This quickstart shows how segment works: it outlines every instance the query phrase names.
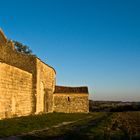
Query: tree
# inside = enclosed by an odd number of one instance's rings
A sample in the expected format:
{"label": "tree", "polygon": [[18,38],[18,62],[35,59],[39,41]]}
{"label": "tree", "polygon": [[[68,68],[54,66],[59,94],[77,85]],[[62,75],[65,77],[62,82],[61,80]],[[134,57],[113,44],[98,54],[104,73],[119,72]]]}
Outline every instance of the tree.
{"label": "tree", "polygon": [[19,52],[26,54],[32,54],[32,51],[28,46],[24,45],[21,43],[17,41],[13,41],[14,45],[15,45],[15,49]]}

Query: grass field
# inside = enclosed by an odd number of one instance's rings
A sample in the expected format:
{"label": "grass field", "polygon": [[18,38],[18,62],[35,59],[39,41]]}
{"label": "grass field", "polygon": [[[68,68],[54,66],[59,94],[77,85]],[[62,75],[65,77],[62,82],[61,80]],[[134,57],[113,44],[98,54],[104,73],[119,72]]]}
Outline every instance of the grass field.
{"label": "grass field", "polygon": [[118,113],[113,113],[102,119],[95,125],[89,125],[88,127],[84,128],[79,131],[72,131],[68,134],[66,139],[69,140],[71,139],[76,140],[80,139],[81,140],[118,140],[140,140],[140,112],[116,112]]}
{"label": "grass field", "polygon": [[20,117],[9,119],[0,120],[0,137],[4,137],[14,135],[19,135],[23,133],[30,132],[34,130],[44,129],[45,128],[49,128],[55,125],[59,125],[63,122],[71,122],[79,120],[83,120],[84,118],[84,121],[90,120],[90,118],[95,118],[100,116],[104,113],[88,113],[90,114],[82,113],[69,114],[61,113],[50,113],[48,114],[36,115],[32,116],[28,116]]}
{"label": "grass field", "polygon": [[[83,114],[84,113],[76,114],[52,113],[48,114],[44,114],[36,116],[32,116],[22,117],[10,119],[1,120],[0,123],[0,137],[4,137],[14,135],[19,135],[25,133],[19,137],[24,140],[28,140],[32,139],[36,140],[38,139],[42,140],[46,139],[51,140],[51,139],[76,140],[109,140],[139,140],[140,138],[140,112],[138,111],[136,112],[121,112],[111,113],[103,112]],[[33,131],[36,130],[38,131]]]}

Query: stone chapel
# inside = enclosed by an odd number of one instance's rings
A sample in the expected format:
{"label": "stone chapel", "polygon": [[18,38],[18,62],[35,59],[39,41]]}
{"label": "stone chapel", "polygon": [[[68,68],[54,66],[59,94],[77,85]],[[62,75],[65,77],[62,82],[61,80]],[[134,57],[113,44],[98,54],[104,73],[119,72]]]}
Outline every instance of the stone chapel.
{"label": "stone chapel", "polygon": [[50,66],[42,61],[34,55],[29,55],[18,52],[16,50],[13,42],[8,40],[0,28],[0,119],[8,118],[18,116],[26,116],[26,115],[43,113],[52,112],[62,112],[66,113],[85,112],[89,112],[88,87],[74,87],[56,86],[56,73],[55,69]]}

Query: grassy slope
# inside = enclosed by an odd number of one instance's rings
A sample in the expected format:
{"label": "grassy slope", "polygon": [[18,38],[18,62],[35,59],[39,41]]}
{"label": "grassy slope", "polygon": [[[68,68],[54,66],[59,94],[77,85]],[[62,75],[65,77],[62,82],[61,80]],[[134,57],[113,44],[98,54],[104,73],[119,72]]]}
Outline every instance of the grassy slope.
{"label": "grassy slope", "polygon": [[95,125],[87,126],[89,127],[79,130],[81,131],[73,132],[69,133],[66,139],[69,140],[71,139],[76,140],[80,139],[81,140],[118,140],[139,140],[140,138],[140,111],[136,111],[138,112],[121,112],[113,113],[110,115],[101,120]]}
{"label": "grassy slope", "polygon": [[97,122],[95,121],[102,119],[106,116],[107,116],[107,113],[99,112],[101,113],[97,112],[99,113],[90,113],[90,117],[91,118],[87,117],[84,119],[82,119],[70,124],[61,126],[62,127],[52,127],[51,129],[40,132],[32,133],[34,134],[29,134],[23,137],[22,138],[26,140],[28,139],[29,140],[33,139],[36,140],[41,139],[39,140],[49,139],[49,140],[57,138],[55,139],[66,139],[64,138],[68,139],[68,137],[71,139],[75,138],[72,136],[74,135],[77,140],[77,138],[79,139],[77,134],[76,132],[80,133],[81,135],[81,128],[87,128],[87,126],[93,122]]}
{"label": "grassy slope", "polygon": [[[68,140],[86,140],[92,140],[90,139],[101,140],[107,139],[114,140],[122,140],[126,139],[127,140],[131,139],[133,140],[140,139],[140,112],[125,112],[107,113],[103,113],[99,112],[101,113],[77,114],[69,114],[59,113],[45,114],[36,116],[32,116],[16,118],[3,120],[0,121],[0,135],[1,137],[20,134],[24,132],[29,132],[33,130],[49,127],[50,129],[45,130],[41,131],[37,131],[33,133],[26,134],[25,136],[22,136],[22,139],[35,139],[33,140],[41,139],[39,140],[47,139],[62,138]],[[60,127],[53,127],[54,125],[62,123],[63,122],[73,122],[73,123],[65,125],[61,125]]]}
{"label": "grassy slope", "polygon": [[83,113],[67,114],[61,113],[48,113],[50,114],[45,114],[32,116],[20,117],[9,119],[0,120],[0,137],[4,137],[14,135],[16,135],[28,132],[35,130],[42,129],[48,127],[52,127],[54,125],[59,124],[63,122],[67,122],[76,121],[80,119],[86,119],[87,117],[87,121],[91,115],[93,118],[93,115],[95,119],[95,117],[99,117],[102,113],[91,113],[87,114]]}

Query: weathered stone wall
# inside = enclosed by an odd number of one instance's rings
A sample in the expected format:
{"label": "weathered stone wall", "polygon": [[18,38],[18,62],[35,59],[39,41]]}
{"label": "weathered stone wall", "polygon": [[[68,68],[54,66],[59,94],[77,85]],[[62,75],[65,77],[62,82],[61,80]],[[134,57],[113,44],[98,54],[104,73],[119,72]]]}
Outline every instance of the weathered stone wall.
{"label": "weathered stone wall", "polygon": [[35,96],[36,92],[36,64],[37,58],[31,55],[27,55],[20,53],[16,52],[13,48],[12,46],[8,46],[8,44],[6,45],[0,45],[0,61],[2,62],[18,68],[22,70],[26,71],[32,74],[32,94],[33,92],[32,97],[33,98],[35,105],[34,103],[33,111],[31,112],[35,112],[36,110],[36,100]]}
{"label": "weathered stone wall", "polygon": [[28,115],[32,113],[33,104],[32,91],[32,74],[28,72],[7,64],[0,62],[0,118],[5,118],[15,116]]}
{"label": "weathered stone wall", "polygon": [[[8,42],[6,39],[6,38],[3,33],[4,32],[0,32],[1,36],[0,41],[0,54],[1,52],[0,58],[0,62],[7,64],[12,67],[18,68],[31,74],[32,76],[32,84],[30,87],[32,90],[32,109],[31,107],[32,113],[47,112],[52,112],[52,108],[53,104],[52,102],[55,83],[55,70],[41,61],[41,60],[35,57],[35,56],[23,54],[23,53],[16,52],[13,46],[12,42]],[[10,94],[11,94],[10,90],[7,89],[9,93]],[[0,95],[2,94],[0,90]],[[17,71],[17,75],[18,77],[18,73]],[[0,107],[2,106],[4,105],[0,105]],[[13,87],[14,89],[14,84]],[[1,69],[0,71],[1,73]]]}
{"label": "weathered stone wall", "polygon": [[[15,116],[28,115],[33,113],[48,112],[64,112],[68,113],[77,112],[88,112],[89,107],[88,98],[88,91],[87,87],[69,88],[57,87],[58,91],[54,93],[55,89],[55,77],[56,73],[54,69],[41,61],[41,60],[32,55],[28,55],[21,53],[15,51],[13,43],[8,41],[0,29],[0,118],[5,118]],[[75,93],[69,93],[73,91]],[[63,91],[60,90],[63,89]]]}
{"label": "weathered stone wall", "polygon": [[29,72],[31,73],[35,73],[36,61],[36,57],[32,56],[33,55],[28,55],[21,53],[17,52],[14,50],[13,49],[11,46],[5,45],[7,46],[0,45],[0,53],[1,53],[0,57],[0,61],[4,62],[8,64],[16,67]]}
{"label": "weathered stone wall", "polygon": [[53,94],[55,86],[55,74],[56,74],[54,69],[49,66],[48,66],[44,63],[38,59],[37,62],[37,87],[36,85],[37,89],[37,109],[36,111],[37,113],[42,112],[52,112],[53,110],[52,111],[53,103]]}
{"label": "weathered stone wall", "polygon": [[79,93],[55,93],[54,96],[53,100],[54,104],[53,108],[54,110],[54,112],[63,112],[67,113],[82,112],[89,112],[89,107],[88,94],[82,93],[77,94]]}

